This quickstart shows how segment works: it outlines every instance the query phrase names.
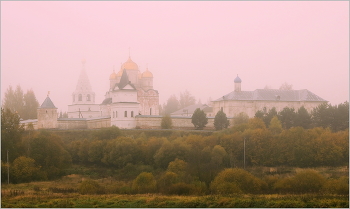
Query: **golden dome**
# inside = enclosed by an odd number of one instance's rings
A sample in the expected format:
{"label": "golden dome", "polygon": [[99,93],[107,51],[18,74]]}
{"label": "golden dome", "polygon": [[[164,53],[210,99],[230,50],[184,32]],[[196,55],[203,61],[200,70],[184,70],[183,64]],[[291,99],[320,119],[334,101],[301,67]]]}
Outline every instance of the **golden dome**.
{"label": "golden dome", "polygon": [[110,80],[113,80],[117,78],[117,74],[113,71],[113,72],[110,76]]}
{"label": "golden dome", "polygon": [[118,73],[116,75],[117,77],[121,77],[123,72],[123,70],[121,68]]}
{"label": "golden dome", "polygon": [[122,66],[121,69],[132,70],[138,70],[138,65],[134,62],[131,60],[130,55],[128,59]]}
{"label": "golden dome", "polygon": [[148,67],[145,72],[142,73],[142,77],[145,78],[153,78],[153,74],[148,70]]}

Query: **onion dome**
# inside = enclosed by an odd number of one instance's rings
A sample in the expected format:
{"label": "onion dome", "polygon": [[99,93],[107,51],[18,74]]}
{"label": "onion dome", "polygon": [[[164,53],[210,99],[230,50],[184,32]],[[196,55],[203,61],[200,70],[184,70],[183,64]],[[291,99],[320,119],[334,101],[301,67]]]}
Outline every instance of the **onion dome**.
{"label": "onion dome", "polygon": [[242,81],[239,77],[237,73],[237,77],[234,79],[234,83],[241,83]]}
{"label": "onion dome", "polygon": [[121,68],[118,73],[116,75],[117,77],[121,77],[123,73],[123,70]]}
{"label": "onion dome", "polygon": [[110,80],[115,80],[117,78],[117,74],[113,71],[113,72],[110,76]]}
{"label": "onion dome", "polygon": [[145,72],[142,73],[142,77],[145,78],[153,78],[153,74],[148,70],[148,67]]}
{"label": "onion dome", "polygon": [[121,69],[132,70],[138,70],[138,65],[134,62],[131,60],[130,55],[128,59],[122,66]]}

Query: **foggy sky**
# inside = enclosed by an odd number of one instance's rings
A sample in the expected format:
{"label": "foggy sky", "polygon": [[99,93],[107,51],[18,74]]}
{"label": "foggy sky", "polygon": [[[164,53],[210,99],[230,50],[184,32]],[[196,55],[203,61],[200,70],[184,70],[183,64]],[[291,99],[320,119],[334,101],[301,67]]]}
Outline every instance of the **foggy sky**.
{"label": "foggy sky", "polygon": [[89,1],[85,2],[55,1],[37,2],[1,1],[1,100],[10,84],[14,88],[19,84],[26,93],[26,89],[33,89],[40,104],[44,101],[48,91],[52,100],[59,111],[67,111],[67,106],[72,103],[71,95],[75,89],[82,66],[81,59],[86,58],[86,70],[98,104],[103,101],[104,95],[109,88],[109,76],[113,71],[113,65],[117,71],[128,58],[130,49],[131,59],[138,64],[142,74],[147,68],[154,74],[154,88],[160,92],[160,104],[165,103],[170,96],[187,90],[205,104],[210,96],[214,100],[234,90],[233,81],[237,74],[242,80],[242,91],[250,91],[268,86],[278,89],[284,81],[293,85],[293,89],[307,89],[333,104],[338,104],[349,100],[349,2],[301,1],[262,2],[258,1],[190,2],[183,1],[157,2],[127,2],[113,1],[97,2]]}

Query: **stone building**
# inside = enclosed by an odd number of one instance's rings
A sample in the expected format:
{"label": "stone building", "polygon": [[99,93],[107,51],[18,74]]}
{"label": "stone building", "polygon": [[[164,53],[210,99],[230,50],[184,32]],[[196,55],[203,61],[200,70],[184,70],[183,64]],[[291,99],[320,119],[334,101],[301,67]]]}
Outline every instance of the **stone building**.
{"label": "stone building", "polygon": [[216,100],[212,101],[213,107],[213,115],[216,115],[217,111],[223,110],[228,117],[234,117],[242,112],[246,113],[250,117],[254,117],[256,112],[260,110],[264,112],[268,112],[271,108],[275,107],[277,112],[281,111],[286,107],[293,108],[296,110],[303,106],[307,109],[310,114],[312,109],[323,103],[327,102],[327,101],[306,89],[298,90],[290,90],[268,89],[257,89],[253,91],[242,91],[241,85],[242,81],[238,76],[234,80],[234,91],[231,92],[221,97]]}

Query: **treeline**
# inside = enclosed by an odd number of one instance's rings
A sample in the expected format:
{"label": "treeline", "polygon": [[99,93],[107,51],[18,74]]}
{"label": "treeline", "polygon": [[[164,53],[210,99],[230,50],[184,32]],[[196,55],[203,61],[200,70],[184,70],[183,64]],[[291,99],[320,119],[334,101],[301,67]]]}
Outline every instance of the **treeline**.
{"label": "treeline", "polygon": [[317,127],[329,128],[334,132],[342,130],[346,130],[349,126],[349,104],[347,101],[338,105],[333,105],[326,103],[321,104],[315,108],[309,113],[303,106],[297,110],[293,108],[285,107],[282,111],[278,112],[273,108],[266,112],[260,111],[256,111],[255,117],[261,118],[264,122],[267,127],[271,120],[276,115],[281,122],[283,129],[288,129],[294,127],[302,127],[306,129]]}

